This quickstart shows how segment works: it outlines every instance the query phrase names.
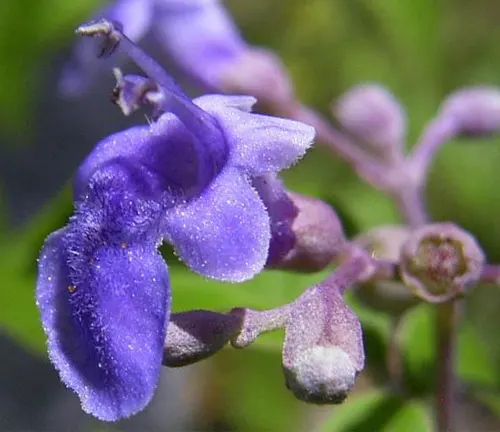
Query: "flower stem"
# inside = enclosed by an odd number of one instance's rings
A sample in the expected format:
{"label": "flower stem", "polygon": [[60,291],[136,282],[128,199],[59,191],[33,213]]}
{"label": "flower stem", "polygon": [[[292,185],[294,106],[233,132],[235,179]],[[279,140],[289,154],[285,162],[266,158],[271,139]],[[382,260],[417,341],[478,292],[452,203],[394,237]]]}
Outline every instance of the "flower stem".
{"label": "flower stem", "polygon": [[403,366],[401,348],[401,331],[404,319],[404,315],[398,315],[392,319],[386,354],[386,366],[388,371],[391,388],[398,393],[403,387]]}
{"label": "flower stem", "polygon": [[480,282],[482,283],[489,284],[500,285],[500,265],[496,264],[484,264],[482,272]]}
{"label": "flower stem", "polygon": [[458,126],[454,118],[450,117],[437,117],[428,124],[425,129],[422,136],[412,152],[409,159],[410,163],[410,168],[419,185],[423,185],[428,170],[438,150],[448,141],[455,137],[458,132]]}
{"label": "flower stem", "polygon": [[318,141],[327,147],[353,167],[357,174],[370,184],[379,189],[385,190],[391,187],[393,180],[388,170],[378,161],[369,155],[366,151],[361,148],[348,136],[335,128],[320,114],[313,109],[303,105],[296,101],[279,114],[301,121],[312,126],[316,129]]}
{"label": "flower stem", "polygon": [[[314,126],[317,132],[318,140],[327,146],[336,154],[341,157],[351,165],[360,177],[373,186],[388,193],[395,202],[406,223],[413,227],[420,226],[427,223],[428,219],[422,197],[422,184],[416,182],[416,178],[412,176],[413,160],[402,158],[395,161],[395,165],[388,166],[372,157],[349,137],[334,127],[317,112],[299,103],[294,103],[285,114],[290,117]],[[429,149],[429,158],[432,153],[432,148],[428,149],[426,144],[422,151],[426,154]],[[425,170],[427,165],[419,159],[414,163],[424,165],[420,170]]]}
{"label": "flower stem", "polygon": [[412,185],[398,188],[397,190],[392,193],[392,197],[398,208],[404,220],[410,227],[415,228],[426,224],[429,220],[425,207],[421,189]]}
{"label": "flower stem", "polygon": [[457,327],[459,315],[459,304],[456,300],[438,306],[437,311],[436,328],[437,336],[436,340],[437,344],[437,366],[436,389],[435,412],[438,432],[452,432],[455,430],[454,426],[456,389],[455,388],[455,365],[457,334]]}

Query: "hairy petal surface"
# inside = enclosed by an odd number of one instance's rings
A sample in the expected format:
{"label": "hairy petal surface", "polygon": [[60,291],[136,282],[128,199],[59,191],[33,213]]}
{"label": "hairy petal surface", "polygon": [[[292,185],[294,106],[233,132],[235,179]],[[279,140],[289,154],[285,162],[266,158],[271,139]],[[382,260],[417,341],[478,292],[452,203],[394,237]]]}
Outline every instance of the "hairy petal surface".
{"label": "hairy petal surface", "polygon": [[156,191],[156,198],[170,201],[167,206],[187,199],[201,192],[210,181],[220,168],[228,154],[220,151],[221,147],[217,146],[215,153],[209,144],[203,146],[178,118],[170,113],[164,113],[157,122],[149,126],[134,127],[107,137],[97,144],[94,149],[80,167],[75,177],[74,186],[75,199],[80,199],[84,196],[86,188],[93,174],[110,164],[141,166],[148,180]]}
{"label": "hairy petal surface", "polygon": [[[64,383],[79,395],[83,410],[103,420],[112,421],[129,416],[143,409],[152,398],[159,376],[170,306],[169,280],[166,266],[161,256],[156,252],[154,244],[102,244],[95,238],[75,229],[73,220],[69,226],[50,235],[46,241],[40,256],[36,296],[44,329],[47,335],[49,355]],[[72,244],[72,238],[75,234],[85,237],[85,247],[68,250],[67,243]],[[77,253],[86,255],[72,261],[68,259],[68,255]],[[75,263],[83,264],[75,269]]]}
{"label": "hairy petal surface", "polygon": [[266,265],[270,266],[280,262],[292,249],[296,242],[295,234],[292,229],[292,223],[298,214],[298,210],[287,194],[281,181],[277,175],[271,174],[253,178],[252,182],[267,209],[270,218],[271,228],[271,239],[268,257]]}
{"label": "hairy petal surface", "polygon": [[210,96],[195,99],[195,103],[214,116],[218,121],[225,134],[231,153],[229,163],[242,169],[252,176],[273,172],[275,173],[291,166],[302,158],[313,142],[315,135],[315,129],[311,126],[292,120],[251,113],[247,109],[243,110],[239,109],[237,102],[242,97],[226,96]]}
{"label": "hairy petal surface", "polygon": [[268,214],[259,196],[246,177],[234,168],[226,167],[213,181],[200,196],[182,205],[176,206],[167,212],[164,230],[166,239],[171,242],[182,260],[193,270],[205,276],[224,281],[237,282],[247,280],[262,270],[267,258],[270,239],[270,223]]}
{"label": "hairy petal surface", "polygon": [[205,88],[214,89],[219,87],[221,74],[242,53],[246,50],[246,46],[232,20],[219,0],[190,0],[186,1],[172,0],[160,0],[157,4],[157,18],[154,23],[154,32],[159,40],[160,44],[182,70]]}

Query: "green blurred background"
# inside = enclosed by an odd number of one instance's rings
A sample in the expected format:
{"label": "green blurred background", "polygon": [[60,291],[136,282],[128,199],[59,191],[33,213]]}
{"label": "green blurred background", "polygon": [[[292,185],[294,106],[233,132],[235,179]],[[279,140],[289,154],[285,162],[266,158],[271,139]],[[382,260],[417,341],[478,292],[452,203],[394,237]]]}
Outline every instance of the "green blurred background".
{"label": "green blurred background", "polygon": [[[295,401],[284,385],[281,369],[280,334],[266,336],[243,352],[228,349],[202,364],[177,371],[167,371],[152,406],[132,420],[106,426],[80,413],[74,394],[62,387],[47,360],[43,336],[34,300],[37,255],[46,234],[62,225],[72,210],[69,182],[73,169],[100,137],[143,119],[144,115],[124,120],[108,101],[110,80],[79,100],[65,101],[56,92],[57,77],[74,40],[72,29],[102,3],[97,0],[1,0],[0,7],[0,360],[4,366],[0,376],[0,429],[5,430],[139,430],[432,431],[428,401],[432,394],[434,357],[431,307],[419,306],[406,318],[402,338],[406,389],[397,395],[387,391],[384,361],[390,317],[350,300],[364,323],[368,365],[349,401],[339,407],[314,407]],[[301,99],[327,114],[329,104],[351,86],[365,81],[380,82],[392,90],[408,110],[410,144],[414,143],[425,123],[433,116],[442,98],[455,89],[476,84],[500,85],[500,3],[494,0],[401,1],[397,0],[233,0],[225,2],[249,43],[274,48],[290,70]],[[434,220],[454,220],[478,237],[492,263],[500,261],[499,187],[500,141],[493,139],[448,143],[434,162],[427,190],[428,205]],[[458,367],[460,378],[460,424],[463,430],[500,431],[500,343],[498,339],[500,288],[481,285],[470,295],[460,337]],[[289,188],[323,198],[337,209],[350,236],[376,226],[400,221],[390,201],[358,180],[346,164],[323,149],[315,149],[285,176]],[[301,276],[269,271],[240,286],[204,281],[170,258],[175,310],[199,308],[226,310],[234,306],[269,308],[291,300],[307,286],[321,279],[324,275]]]}

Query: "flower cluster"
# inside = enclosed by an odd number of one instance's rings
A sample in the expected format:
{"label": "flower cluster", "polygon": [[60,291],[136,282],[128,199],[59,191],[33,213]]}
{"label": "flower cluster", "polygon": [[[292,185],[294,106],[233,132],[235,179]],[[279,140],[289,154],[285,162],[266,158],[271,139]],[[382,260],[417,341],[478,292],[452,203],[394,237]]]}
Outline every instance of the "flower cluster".
{"label": "flower cluster", "polygon": [[[200,88],[210,92],[254,95],[261,104],[270,106],[285,105],[293,100],[293,91],[287,74],[277,56],[265,49],[250,46],[244,41],[229,15],[218,0],[116,0],[95,15],[97,19],[103,17],[121,24],[124,32],[132,41],[137,42],[150,35],[175,68],[193,84]],[[95,76],[110,67],[108,63],[96,60],[93,46],[85,40],[80,40],[75,48],[71,60],[64,70],[59,84],[62,94],[69,96],[79,95],[90,87]]]}
{"label": "flower cluster", "polygon": [[[206,96],[190,101],[161,69],[150,67],[152,60],[140,51],[134,58],[145,68],[164,96],[158,106],[164,113],[153,123],[119,132],[98,143],[76,173],[74,187],[75,212],[67,226],[49,236],[40,257],[37,299],[48,340],[50,356],[65,383],[79,394],[84,409],[102,419],[112,420],[135,413],[149,402],[157,382],[161,365],[170,307],[170,284],[167,267],[157,249],[163,241],[169,242],[189,268],[204,276],[224,281],[239,282],[250,278],[261,271],[269,258],[269,250],[276,254],[285,254],[293,247],[293,238],[281,232],[280,221],[293,218],[294,207],[275,175],[302,157],[314,139],[314,128],[297,122],[250,113],[255,99],[243,96]],[[126,46],[127,38],[108,21],[80,28],[80,32],[99,34]]]}
{"label": "flower cluster", "polygon": [[[230,343],[234,348],[247,348],[261,333],[284,328],[282,362],[286,385],[297,399],[318,404],[339,403],[345,399],[366,362],[360,321],[342,298],[348,288],[363,302],[398,318],[421,301],[452,306],[479,281],[500,283],[500,268],[485,263],[485,256],[473,236],[452,223],[430,224],[422,199],[427,171],[435,152],[449,139],[471,134],[481,136],[500,131],[500,91],[485,87],[460,90],[447,98],[410,154],[405,154],[406,114],[394,96],[380,85],[364,84],[347,91],[331,108],[343,131],[338,131],[320,115],[296,101],[288,78],[278,59],[266,51],[247,46],[218,0],[119,0],[99,14],[107,17],[77,28],[78,35],[97,37],[103,41],[101,57],[108,57],[116,51],[126,53],[147,75],[124,75],[117,69],[113,99],[126,116],[146,104],[153,108],[154,121],[112,135],[99,142],[77,170],[74,183],[74,213],[66,226],[48,236],[40,256],[36,297],[48,343],[49,355],[63,382],[77,393],[86,412],[109,422],[137,413],[149,403],[157,384],[161,366],[180,367],[205,359]],[[316,136],[350,163],[361,177],[393,198],[406,220],[406,225],[380,227],[349,241],[333,208],[320,200],[287,190],[278,174],[298,161],[311,146]],[[305,272],[319,271],[334,263],[338,266],[323,282],[309,287],[291,303],[263,312],[239,306],[226,313],[204,310],[171,313],[170,281],[167,266],[157,248],[167,241],[190,270],[220,281],[243,282],[267,268]],[[240,92],[248,95],[207,95],[191,100],[163,68],[135,44],[151,29],[179,68],[202,87],[222,93]],[[90,80],[92,70],[107,64],[94,60],[83,37],[60,83],[65,93],[80,92]],[[293,120],[254,113],[255,97],[275,111],[285,110]],[[454,326],[442,320],[447,331]]]}

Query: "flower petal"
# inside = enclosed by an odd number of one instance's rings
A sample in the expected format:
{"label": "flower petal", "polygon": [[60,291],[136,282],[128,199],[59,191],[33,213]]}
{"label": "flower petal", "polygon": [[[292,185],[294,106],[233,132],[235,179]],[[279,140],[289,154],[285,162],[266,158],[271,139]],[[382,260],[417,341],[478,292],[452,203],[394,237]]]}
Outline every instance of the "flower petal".
{"label": "flower petal", "polygon": [[229,163],[242,168],[247,173],[253,176],[273,172],[275,173],[292,165],[302,158],[307,150],[312,145],[315,135],[315,131],[313,127],[297,121],[244,112],[234,106],[234,97],[212,96],[204,96],[195,100],[196,104],[216,117],[224,131],[230,148],[231,158]]}
{"label": "flower petal", "polygon": [[219,87],[221,73],[247,48],[231,18],[219,0],[190,1],[168,0],[167,1],[158,2],[158,18],[155,22],[154,31],[162,46],[180,69],[189,77],[206,88],[214,90]]}
{"label": "flower petal", "polygon": [[222,163],[222,158],[227,158],[226,154],[217,153],[213,154],[210,148],[200,149],[200,143],[178,118],[169,113],[164,113],[158,121],[149,126],[134,127],[112,135],[99,142],[80,167],[75,177],[74,186],[74,194],[75,200],[81,199],[85,194],[90,179],[94,173],[113,162],[141,166],[148,174],[149,181],[156,189],[160,200],[160,194],[164,195],[164,200],[169,200],[171,205],[179,200],[183,201],[201,192],[212,179]]}
{"label": "flower petal", "polygon": [[[77,268],[67,265],[67,250],[64,245],[71,240],[71,227],[67,227],[49,235],[40,256],[36,296],[44,329],[48,337],[49,356],[57,369],[63,382],[77,393],[85,411],[103,420],[114,421],[131,415],[143,409],[152,398],[159,376],[170,306],[169,280],[166,265],[154,248],[139,245],[95,246],[88,249],[87,265]],[[77,286],[71,280],[81,281]]]}
{"label": "flower petal", "polygon": [[[99,59],[97,56],[97,50],[94,41],[87,39],[79,39],[75,46],[71,59],[64,69],[59,83],[59,87],[62,94],[68,97],[80,95],[89,88],[96,74],[100,72],[109,71],[111,66],[115,61]],[[146,0],[120,0],[112,3],[111,7],[103,9],[94,16],[97,18],[106,17],[121,24],[125,33],[131,40],[138,41],[143,37],[150,27],[153,16],[153,2]]]}
{"label": "flower petal", "polygon": [[234,169],[225,168],[199,197],[181,206],[177,206],[168,211],[166,217],[165,232],[167,240],[171,242],[182,260],[193,270],[205,276],[224,281],[239,282],[251,278],[261,270],[266,262],[270,239],[269,217],[259,196],[244,176]]}
{"label": "flower petal", "polygon": [[292,223],[298,214],[298,210],[287,194],[281,181],[275,174],[268,174],[259,177],[253,178],[252,182],[267,209],[270,218],[271,228],[271,238],[269,251],[266,265],[270,266],[280,262],[290,251],[294,247],[296,240],[295,235],[292,229]]}

